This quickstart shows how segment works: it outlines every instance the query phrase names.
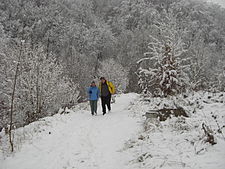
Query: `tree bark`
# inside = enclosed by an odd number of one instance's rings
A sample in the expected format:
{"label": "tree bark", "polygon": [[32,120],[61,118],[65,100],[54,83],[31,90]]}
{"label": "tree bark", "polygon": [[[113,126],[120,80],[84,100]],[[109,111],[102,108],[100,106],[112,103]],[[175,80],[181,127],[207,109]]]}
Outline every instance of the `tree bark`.
{"label": "tree bark", "polygon": [[37,99],[36,97],[37,101],[36,99],[36,113],[39,114],[39,60],[38,58],[38,62],[37,65],[38,63],[37,68],[37,75],[36,88],[36,93],[37,91],[36,95]]}
{"label": "tree bark", "polygon": [[21,41],[21,46],[19,54],[19,58],[17,63],[16,68],[14,79],[13,89],[12,94],[11,100],[10,113],[10,119],[9,134],[9,140],[11,148],[11,152],[15,151],[14,150],[14,147],[12,135],[13,123],[13,117],[14,101],[15,97],[16,85],[18,76],[20,61],[22,50],[22,43]]}
{"label": "tree bark", "polygon": [[11,152],[15,151],[14,150],[14,148],[12,136],[12,132],[13,118],[13,111],[14,105],[13,107],[15,94],[16,84],[18,74],[19,64],[20,63],[17,63],[16,70],[14,78],[13,90],[11,100],[11,104],[10,119],[9,134],[9,140],[11,147]]}

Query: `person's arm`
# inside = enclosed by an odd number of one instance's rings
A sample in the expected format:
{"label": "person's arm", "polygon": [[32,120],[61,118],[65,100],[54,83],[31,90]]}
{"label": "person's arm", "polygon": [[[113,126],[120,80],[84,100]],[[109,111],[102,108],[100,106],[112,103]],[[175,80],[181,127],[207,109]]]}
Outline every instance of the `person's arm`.
{"label": "person's arm", "polygon": [[90,88],[89,86],[87,89],[87,93],[89,94]]}
{"label": "person's arm", "polygon": [[87,90],[88,95],[91,95],[92,93],[90,86]]}
{"label": "person's arm", "polygon": [[100,91],[98,87],[97,89],[97,99],[99,99],[100,95]]}
{"label": "person's arm", "polygon": [[112,94],[115,94],[115,87],[112,82],[109,82],[110,87],[112,91]]}
{"label": "person's arm", "polygon": [[97,86],[100,91],[101,89],[101,81],[98,86]]}
{"label": "person's arm", "polygon": [[101,81],[98,86],[99,94],[100,96],[101,90]]}

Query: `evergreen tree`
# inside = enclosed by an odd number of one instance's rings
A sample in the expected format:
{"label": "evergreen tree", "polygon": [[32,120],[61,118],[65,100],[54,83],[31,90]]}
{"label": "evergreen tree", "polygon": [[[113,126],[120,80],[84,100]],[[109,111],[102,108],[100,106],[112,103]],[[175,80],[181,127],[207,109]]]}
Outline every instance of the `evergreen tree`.
{"label": "evergreen tree", "polygon": [[181,92],[185,87],[188,82],[187,76],[184,71],[186,68],[184,64],[185,60],[183,57],[185,51],[183,48],[183,43],[181,38],[180,33],[177,29],[176,25],[176,21],[171,12],[167,13],[165,10],[162,14],[162,20],[155,25],[152,30],[155,31],[154,35],[150,35],[151,41],[149,44],[149,51],[144,54],[148,57],[142,59],[137,62],[140,66],[138,73],[140,78],[139,83],[145,93],[150,93],[154,95],[158,94],[166,96],[169,95],[173,95]]}

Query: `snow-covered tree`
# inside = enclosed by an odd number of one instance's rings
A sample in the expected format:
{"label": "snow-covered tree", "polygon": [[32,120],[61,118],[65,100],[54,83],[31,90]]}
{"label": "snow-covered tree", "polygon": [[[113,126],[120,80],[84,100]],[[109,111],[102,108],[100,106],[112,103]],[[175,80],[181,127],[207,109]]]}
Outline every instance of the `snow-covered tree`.
{"label": "snow-covered tree", "polygon": [[[71,79],[63,74],[63,68],[61,64],[57,62],[56,58],[53,54],[48,55],[45,53],[43,48],[38,46],[33,49],[31,49],[29,44],[25,43],[20,46],[13,48],[8,51],[4,51],[4,55],[2,55],[1,60],[3,64],[1,71],[3,70],[3,74],[1,74],[2,79],[1,94],[5,98],[3,104],[6,109],[4,117],[5,121],[4,126],[10,123],[6,118],[10,109],[11,104],[10,99],[12,96],[12,91],[14,91],[13,116],[13,125],[17,126],[22,126],[43,117],[56,113],[59,108],[63,106],[68,105],[72,106],[77,102],[79,95],[78,84],[73,83]],[[14,88],[15,74],[15,70],[17,70],[16,82],[16,86]],[[20,56],[20,61],[17,61],[18,56]]]}
{"label": "snow-covered tree", "polygon": [[184,89],[188,79],[185,77],[186,75],[184,72],[185,67],[184,63],[186,59],[181,58],[185,52],[183,48],[183,43],[181,38],[180,33],[177,29],[176,25],[176,21],[172,13],[168,13],[165,11],[161,14],[163,19],[154,26],[154,35],[150,35],[151,41],[149,44],[149,52],[145,53],[146,58],[143,58],[137,62],[141,66],[138,72],[140,79],[139,84],[142,88],[144,93],[149,93],[153,94],[157,93],[164,96],[176,94],[180,92]]}
{"label": "snow-covered tree", "polygon": [[[0,129],[4,126],[6,126],[7,122],[8,120],[9,122],[8,114],[9,116],[9,99],[7,95],[4,93],[8,92],[6,89],[7,85],[6,83],[7,79],[6,70],[7,62],[7,58],[4,52],[5,52],[6,48],[6,37],[4,33],[3,27],[0,23],[0,66],[0,82],[1,80],[0,87]],[[11,67],[12,65],[7,65]]]}
{"label": "snow-covered tree", "polygon": [[53,114],[62,106],[70,104],[73,105],[77,102],[79,92],[77,88],[78,86],[73,84],[72,80],[63,75],[63,67],[57,61],[53,54],[47,55],[41,47],[37,47],[35,50],[31,50],[28,46],[25,50],[21,63],[21,72],[22,70],[20,81],[19,79],[19,84],[21,88],[20,91],[24,91],[19,95],[21,96],[20,101],[19,110],[26,110],[24,115],[26,120],[25,122],[28,123],[42,117]]}

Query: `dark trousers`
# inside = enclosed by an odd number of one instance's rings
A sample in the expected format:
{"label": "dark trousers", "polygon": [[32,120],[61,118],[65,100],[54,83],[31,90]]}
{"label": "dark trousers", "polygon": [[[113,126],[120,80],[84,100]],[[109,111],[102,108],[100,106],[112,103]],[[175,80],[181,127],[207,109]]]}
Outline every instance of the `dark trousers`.
{"label": "dark trousers", "polygon": [[106,104],[109,111],[111,110],[111,104],[110,106],[111,102],[111,94],[107,96],[101,96],[102,108],[102,110],[105,115],[106,111]]}
{"label": "dark trousers", "polygon": [[94,115],[95,112],[97,115],[97,100],[90,100],[90,104],[91,110],[92,115]]}

